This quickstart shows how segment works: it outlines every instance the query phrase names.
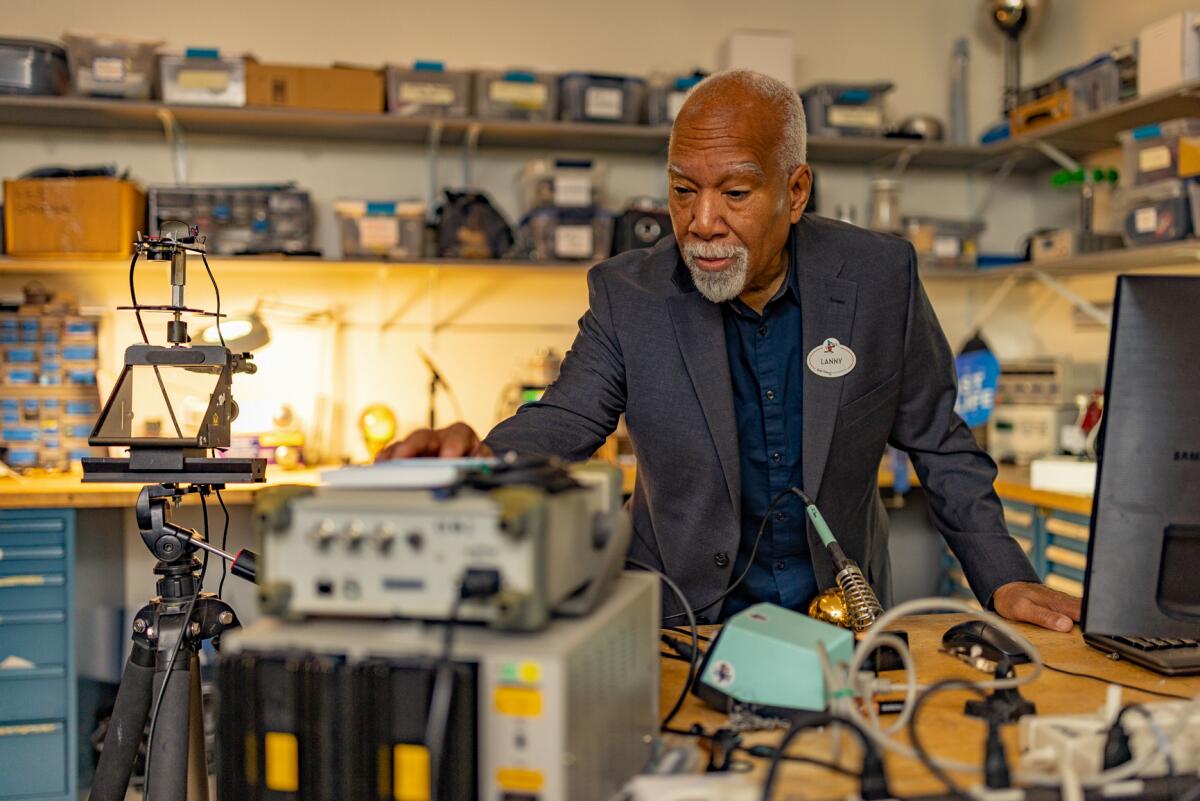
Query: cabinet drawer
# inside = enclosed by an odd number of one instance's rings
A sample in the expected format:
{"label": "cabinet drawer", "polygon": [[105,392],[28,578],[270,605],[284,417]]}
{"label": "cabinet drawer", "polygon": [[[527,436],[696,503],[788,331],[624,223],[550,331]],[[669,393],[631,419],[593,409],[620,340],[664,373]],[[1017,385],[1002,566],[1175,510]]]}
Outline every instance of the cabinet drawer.
{"label": "cabinet drawer", "polygon": [[67,622],[65,611],[19,612],[0,616],[0,662],[13,656],[38,666],[64,665],[66,661]]}
{"label": "cabinet drawer", "polygon": [[25,669],[10,669],[0,670],[0,721],[30,721],[67,718],[67,692],[65,667],[60,666]]}
{"label": "cabinet drawer", "polygon": [[0,725],[0,787],[0,798],[61,794],[67,792],[66,781],[67,772],[66,755],[67,738],[65,723],[58,722],[17,725]]}
{"label": "cabinet drawer", "polygon": [[9,545],[0,544],[0,576],[25,573],[60,572],[64,570],[65,546],[61,544]]}
{"label": "cabinet drawer", "polygon": [[18,611],[51,610],[66,609],[66,585],[64,573],[23,573],[0,576],[0,613]]}
{"label": "cabinet drawer", "polygon": [[0,548],[22,545],[43,545],[64,544],[68,525],[64,516],[31,517],[25,517],[18,515],[0,517]]}

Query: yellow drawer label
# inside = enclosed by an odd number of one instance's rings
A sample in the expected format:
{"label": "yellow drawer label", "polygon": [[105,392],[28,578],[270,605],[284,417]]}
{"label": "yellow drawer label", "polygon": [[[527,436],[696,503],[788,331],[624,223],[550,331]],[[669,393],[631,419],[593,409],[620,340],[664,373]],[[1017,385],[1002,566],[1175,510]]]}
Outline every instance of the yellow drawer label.
{"label": "yellow drawer label", "polygon": [[298,742],[295,734],[280,732],[267,732],[264,739],[265,761],[265,782],[267,789],[282,792],[298,792]]}
{"label": "yellow drawer label", "polygon": [[431,790],[430,753],[424,745],[414,744],[397,744],[393,750],[393,794],[396,801],[430,801]]}
{"label": "yellow drawer label", "polygon": [[504,792],[539,792],[544,784],[544,777],[541,771],[525,768],[499,768],[496,777],[497,783]]}
{"label": "yellow drawer label", "polygon": [[542,712],[542,695],[539,689],[521,687],[498,687],[494,694],[494,708],[500,714],[518,717],[539,717]]}
{"label": "yellow drawer label", "polygon": [[28,586],[43,586],[46,582],[46,577],[42,575],[13,575],[15,576],[0,577],[0,588],[6,588]]}

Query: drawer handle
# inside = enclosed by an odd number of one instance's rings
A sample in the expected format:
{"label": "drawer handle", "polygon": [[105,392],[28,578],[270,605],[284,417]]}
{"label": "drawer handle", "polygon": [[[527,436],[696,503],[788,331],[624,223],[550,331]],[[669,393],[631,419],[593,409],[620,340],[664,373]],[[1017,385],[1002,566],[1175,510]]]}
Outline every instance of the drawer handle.
{"label": "drawer handle", "polygon": [[0,737],[7,736],[23,736],[43,734],[53,734],[58,732],[60,728],[60,724],[52,723],[44,724],[25,724],[4,726],[0,726]]}
{"label": "drawer handle", "polygon": [[0,577],[0,589],[19,587],[52,586],[62,586],[64,582],[62,575],[58,574],[39,575],[35,574],[4,576]]}
{"label": "drawer handle", "polygon": [[0,547],[0,561],[32,560],[37,559],[61,559],[65,557],[65,549],[61,546],[34,546],[30,547],[18,546],[5,549]]}
{"label": "drawer handle", "polygon": [[66,617],[64,611],[36,611],[34,612],[18,612],[0,615],[0,626],[12,624],[29,624],[48,623],[52,624],[65,622]]}
{"label": "drawer handle", "polygon": [[65,528],[65,522],[61,519],[27,519],[23,520],[14,520],[0,521],[0,533],[7,532],[17,532],[21,533],[34,532],[38,533],[53,532],[62,532]]}

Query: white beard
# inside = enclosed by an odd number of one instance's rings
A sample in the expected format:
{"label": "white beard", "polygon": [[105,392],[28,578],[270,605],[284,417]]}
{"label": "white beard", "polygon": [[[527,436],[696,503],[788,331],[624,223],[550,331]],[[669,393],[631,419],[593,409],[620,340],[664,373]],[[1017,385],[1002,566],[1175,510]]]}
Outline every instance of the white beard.
{"label": "white beard", "polygon": [[[744,289],[748,274],[748,250],[740,245],[686,244],[681,247],[682,254],[696,288],[705,298],[714,303],[721,303],[738,297]],[[708,259],[731,259],[731,264],[719,271],[704,270],[695,263],[699,258]]]}

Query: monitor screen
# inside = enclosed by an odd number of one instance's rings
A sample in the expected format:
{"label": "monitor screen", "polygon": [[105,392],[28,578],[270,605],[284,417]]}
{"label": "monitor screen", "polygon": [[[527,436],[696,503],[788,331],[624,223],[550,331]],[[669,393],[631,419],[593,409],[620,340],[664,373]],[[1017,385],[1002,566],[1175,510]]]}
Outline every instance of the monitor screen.
{"label": "monitor screen", "polygon": [[1200,277],[1170,276],[1122,276],[1118,279],[1109,357],[1084,599],[1083,631],[1094,634],[1189,638],[1200,637],[1200,522]]}

